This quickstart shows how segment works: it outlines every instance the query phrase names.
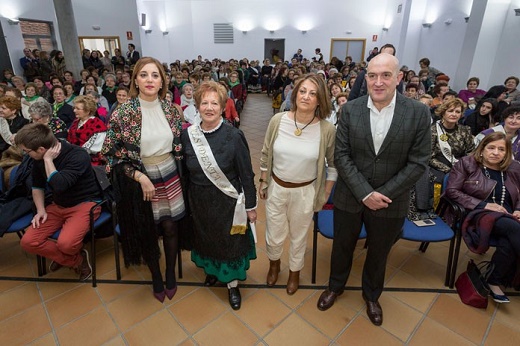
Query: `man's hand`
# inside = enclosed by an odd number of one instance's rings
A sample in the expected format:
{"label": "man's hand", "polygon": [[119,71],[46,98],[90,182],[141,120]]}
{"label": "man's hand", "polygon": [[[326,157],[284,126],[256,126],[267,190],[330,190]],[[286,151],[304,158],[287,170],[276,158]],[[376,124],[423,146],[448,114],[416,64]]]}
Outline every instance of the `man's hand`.
{"label": "man's hand", "polygon": [[42,224],[45,223],[46,219],[47,221],[47,214],[45,210],[42,212],[38,212],[33,218],[31,222],[34,229],[35,228],[39,228],[41,223]]}
{"label": "man's hand", "polygon": [[364,204],[370,209],[375,211],[381,209],[387,208],[392,201],[391,199],[382,194],[378,192],[374,191],[368,198],[363,201]]}
{"label": "man's hand", "polygon": [[59,141],[57,141],[57,143],[46,151],[43,157],[44,160],[48,160],[52,161],[60,154],[61,148],[61,142]]}

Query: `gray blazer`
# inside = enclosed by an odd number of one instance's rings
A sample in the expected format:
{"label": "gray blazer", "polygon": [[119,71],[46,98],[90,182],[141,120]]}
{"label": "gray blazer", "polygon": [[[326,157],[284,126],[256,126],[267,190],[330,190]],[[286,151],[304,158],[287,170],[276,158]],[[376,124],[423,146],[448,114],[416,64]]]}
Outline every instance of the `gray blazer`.
{"label": "gray blazer", "polygon": [[373,191],[379,192],[390,198],[392,202],[388,208],[369,212],[378,217],[404,217],[407,213],[409,206],[409,191],[426,169],[431,153],[431,119],[429,110],[425,105],[417,101],[409,99],[397,93],[394,115],[391,125],[378,154],[375,154],[370,123],[370,111],[367,105],[368,95],[359,98],[348,102],[341,110],[335,145],[335,165],[339,175],[333,199],[335,207],[348,212],[355,213],[360,212],[363,208],[362,199]]}

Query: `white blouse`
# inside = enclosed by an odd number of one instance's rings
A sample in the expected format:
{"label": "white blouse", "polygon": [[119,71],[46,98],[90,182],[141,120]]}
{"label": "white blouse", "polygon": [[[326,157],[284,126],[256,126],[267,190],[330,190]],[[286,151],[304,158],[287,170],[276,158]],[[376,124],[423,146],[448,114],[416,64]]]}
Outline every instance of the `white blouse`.
{"label": "white blouse", "polygon": [[142,116],[141,133],[141,146],[140,154],[143,158],[163,155],[172,151],[173,139],[173,133],[162,109],[159,99],[150,102],[139,98]]}

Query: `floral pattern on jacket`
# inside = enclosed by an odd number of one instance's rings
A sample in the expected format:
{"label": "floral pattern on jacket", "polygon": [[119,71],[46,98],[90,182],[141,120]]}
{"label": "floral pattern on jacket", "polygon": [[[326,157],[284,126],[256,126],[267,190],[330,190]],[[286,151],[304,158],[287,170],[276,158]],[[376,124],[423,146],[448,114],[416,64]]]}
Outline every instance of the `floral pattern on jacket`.
{"label": "floral pattern on jacket", "polygon": [[[469,154],[475,147],[473,136],[472,136],[470,127],[463,125],[456,125],[455,131],[448,134],[448,143],[451,148],[451,153],[456,160]],[[453,163],[450,166],[446,164],[447,160],[443,154],[439,142],[436,124],[431,124],[432,154],[429,164],[430,167],[447,174],[451,170]]]}
{"label": "floral pattern on jacket", "polygon": [[[121,105],[112,115],[109,123],[106,137],[101,152],[106,158],[108,163],[107,168],[107,173],[116,165],[123,162],[132,164],[136,168],[142,171],[143,167],[140,154],[141,134],[142,115],[140,103],[138,98],[133,98]],[[160,100],[161,107],[169,124],[173,134],[173,139],[172,152],[176,160],[182,160],[182,146],[180,141],[181,125],[181,118],[178,109],[172,105],[172,103],[166,100]]]}

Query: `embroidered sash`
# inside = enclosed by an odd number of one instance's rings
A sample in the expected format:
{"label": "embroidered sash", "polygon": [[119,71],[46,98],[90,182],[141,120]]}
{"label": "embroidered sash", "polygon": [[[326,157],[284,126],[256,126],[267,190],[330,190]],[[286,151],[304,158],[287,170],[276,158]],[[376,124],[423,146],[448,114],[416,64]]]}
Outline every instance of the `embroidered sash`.
{"label": "embroidered sash", "polygon": [[217,163],[209,145],[199,125],[193,125],[188,128],[188,134],[196,155],[198,161],[206,177],[221,191],[228,196],[237,199],[234,214],[232,228],[229,234],[245,234],[247,226],[247,215],[245,205],[245,197],[243,193],[239,194],[235,187],[230,182],[220,168]]}
{"label": "embroidered sash", "polygon": [[452,165],[458,161],[452,154],[452,150],[450,144],[449,146],[448,139],[444,141],[440,139],[441,135],[445,135],[445,133],[441,127],[440,122],[440,120],[436,122],[437,135],[437,139],[439,144],[439,146],[443,155]]}

